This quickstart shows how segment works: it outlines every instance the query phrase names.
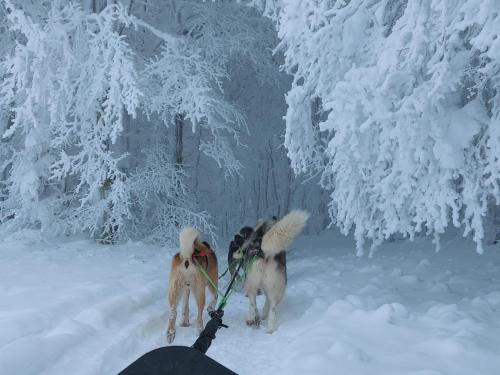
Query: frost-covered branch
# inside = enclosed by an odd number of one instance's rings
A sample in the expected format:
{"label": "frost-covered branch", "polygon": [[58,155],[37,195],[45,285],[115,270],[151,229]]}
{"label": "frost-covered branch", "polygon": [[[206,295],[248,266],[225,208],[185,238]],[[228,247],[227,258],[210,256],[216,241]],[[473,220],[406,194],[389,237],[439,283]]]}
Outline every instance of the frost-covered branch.
{"label": "frost-covered branch", "polygon": [[[499,111],[500,96],[497,91],[500,83],[500,47],[497,15],[500,11],[500,4],[495,1],[462,0],[454,2],[432,1],[392,1],[372,0],[346,1],[295,1],[283,0],[279,17],[279,32],[289,72],[294,74],[293,87],[287,95],[288,111],[286,116],[287,128],[285,143],[293,166],[298,173],[317,167],[323,170],[323,185],[332,191],[330,213],[345,234],[354,228],[360,254],[365,238],[372,240],[375,246],[395,233],[402,233],[411,237],[420,232],[440,234],[450,225],[465,225],[465,234],[472,232],[480,253],[483,234],[483,221],[490,199],[499,201],[500,155]],[[315,125],[311,105],[317,98],[321,98],[323,119]],[[318,146],[318,139],[328,144],[325,150]]]}
{"label": "frost-covered branch", "polygon": [[186,175],[182,168],[170,162],[170,155],[164,141],[146,152],[145,168],[138,170],[131,176],[128,187],[134,206],[135,215],[132,228],[138,237],[145,237],[153,241],[167,245],[176,246],[178,239],[178,232],[182,227],[191,226],[198,228],[215,243],[215,228],[210,223],[210,216],[205,212],[199,211],[185,184]]}
{"label": "frost-covered branch", "polygon": [[[24,36],[16,42],[15,51],[3,60],[0,68],[7,75],[0,87],[0,107],[8,107],[13,117],[12,126],[4,132],[3,138],[13,137],[16,141],[16,155],[7,181],[8,199],[1,203],[5,211],[19,223],[29,223],[49,228],[53,223],[71,230],[87,230],[98,236],[108,235],[120,229],[125,219],[129,217],[127,192],[124,188],[125,176],[119,167],[120,157],[114,156],[111,147],[121,132],[124,111],[134,116],[142,95],[138,88],[133,54],[126,40],[116,31],[118,24],[130,25],[132,21],[120,4],[111,5],[98,14],[87,13],[79,6],[71,3],[66,5],[53,5],[44,23],[36,23],[8,0],[4,0],[11,28]],[[67,187],[68,180],[73,181],[74,187]]]}

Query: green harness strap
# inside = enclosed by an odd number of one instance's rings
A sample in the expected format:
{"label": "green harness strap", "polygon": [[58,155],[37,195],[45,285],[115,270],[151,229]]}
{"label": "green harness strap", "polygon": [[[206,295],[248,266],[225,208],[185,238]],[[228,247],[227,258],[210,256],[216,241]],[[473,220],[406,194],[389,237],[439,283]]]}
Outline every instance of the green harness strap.
{"label": "green harness strap", "polygon": [[248,263],[245,269],[245,273],[244,271],[245,277],[246,275],[253,265],[257,259],[258,257],[257,255],[253,255],[252,257]]}
{"label": "green harness strap", "polygon": [[250,259],[245,268],[242,275],[240,276],[238,276],[237,281],[239,287],[242,287],[246,277],[248,273],[257,259],[260,257],[256,255],[253,255]]}

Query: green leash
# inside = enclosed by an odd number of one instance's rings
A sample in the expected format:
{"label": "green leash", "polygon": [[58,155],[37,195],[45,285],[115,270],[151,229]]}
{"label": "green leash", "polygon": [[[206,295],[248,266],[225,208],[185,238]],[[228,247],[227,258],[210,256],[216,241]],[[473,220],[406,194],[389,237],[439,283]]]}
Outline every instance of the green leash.
{"label": "green leash", "polygon": [[[256,254],[250,260],[246,266],[244,270],[243,275],[239,276],[238,274],[243,262],[243,258],[238,260],[233,261],[233,264],[238,263],[238,268],[234,275],[233,279],[231,281],[226,294],[222,293],[215,284],[206,271],[196,259],[194,259],[195,264],[198,269],[205,277],[210,284],[217,292],[222,298],[219,304],[218,309],[223,309],[226,305],[230,295],[232,291],[232,285],[237,278],[237,283],[243,283],[243,281],[258,257]],[[221,277],[227,273],[227,270],[226,270]]]}
{"label": "green leash", "polygon": [[211,285],[217,292],[220,296],[224,297],[224,295],[218,288],[207,273],[206,271],[194,257],[194,260],[195,264],[198,269],[206,278]]}
{"label": "green leash", "polygon": [[218,308],[216,311],[224,313],[223,312],[223,310],[227,303],[228,298],[232,291],[232,287],[235,281],[238,276],[240,270],[243,263],[243,258],[239,260],[238,265],[232,277],[228,287],[227,288],[226,292],[222,298]]}
{"label": "green leash", "polygon": [[[245,257],[243,256],[239,259],[234,260],[231,264],[232,266],[236,261],[238,265],[231,279],[228,287],[225,294],[220,291],[202,266],[200,265],[198,261],[194,258],[195,265],[206,278],[211,285],[217,292],[222,297],[221,301],[217,310],[223,314],[223,308],[226,306],[228,298],[231,293],[234,282],[238,279],[238,282],[242,282],[242,281],[248,272],[255,262],[258,257],[257,255],[253,255],[249,262],[245,267],[244,274],[240,278],[239,273],[242,266]],[[260,229],[263,225],[263,223],[257,226],[257,227],[252,234],[240,247],[237,251],[243,250],[244,255],[252,242]],[[230,266],[228,264],[228,267],[221,277],[225,275],[228,271]]]}
{"label": "green leash", "polygon": [[223,278],[225,276],[232,266],[236,266],[237,262],[240,260],[236,259],[231,262],[231,263],[226,269],[219,277],[219,279]]}
{"label": "green leash", "polygon": [[[238,277],[244,261],[244,256],[238,260],[238,264],[232,276],[229,284],[224,295],[222,297],[220,304],[216,310],[209,312],[211,319],[206,326],[193,346],[191,346],[199,350],[203,353],[205,353],[215,335],[216,331],[220,328],[223,327],[227,328],[228,326],[222,323],[222,318],[224,314],[224,308],[226,305],[233,286],[235,281]],[[195,258],[193,259],[196,266],[212,286],[216,290],[218,294],[223,295],[221,293],[204,269]],[[249,246],[254,239],[263,224],[260,224],[252,234],[237,251],[244,249],[244,255]],[[244,271],[245,276],[250,269],[258,256],[254,255],[247,264]],[[227,270],[221,275],[224,276],[227,272]]]}

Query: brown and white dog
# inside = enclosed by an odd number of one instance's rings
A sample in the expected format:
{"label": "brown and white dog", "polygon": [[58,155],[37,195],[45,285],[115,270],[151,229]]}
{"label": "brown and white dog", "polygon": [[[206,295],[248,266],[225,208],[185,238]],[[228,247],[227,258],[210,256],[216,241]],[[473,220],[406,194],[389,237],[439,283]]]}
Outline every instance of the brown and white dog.
{"label": "brown and white dog", "polygon": [[[257,226],[256,233],[265,226],[267,227],[263,232],[261,246],[262,254],[253,260],[247,271],[244,287],[246,293],[249,299],[249,309],[246,321],[247,325],[258,327],[261,319],[268,319],[268,332],[271,333],[275,331],[277,326],[276,310],[284,295],[286,283],[286,257],[285,250],[302,230],[306,223],[309,215],[306,211],[298,210],[294,210],[275,223],[268,224],[264,223]],[[261,315],[259,315],[256,303],[256,297],[259,291],[262,291],[266,296],[265,304]]]}
{"label": "brown and white dog", "polygon": [[175,337],[175,326],[177,314],[177,304],[181,295],[183,296],[183,305],[181,326],[186,327],[190,326],[189,317],[189,295],[191,290],[196,298],[198,312],[197,317],[197,324],[198,332],[201,332],[203,328],[203,312],[205,304],[205,288],[208,286],[212,295],[212,299],[208,307],[208,311],[213,311],[217,302],[217,290],[209,283],[207,279],[196,266],[195,259],[204,269],[216,287],[218,280],[218,268],[216,255],[206,242],[201,242],[199,238],[200,234],[196,229],[189,227],[183,229],[180,233],[180,250],[172,259],[169,283],[169,290],[168,297],[170,308],[170,314],[168,322],[167,335],[167,339],[168,343],[172,343]]}

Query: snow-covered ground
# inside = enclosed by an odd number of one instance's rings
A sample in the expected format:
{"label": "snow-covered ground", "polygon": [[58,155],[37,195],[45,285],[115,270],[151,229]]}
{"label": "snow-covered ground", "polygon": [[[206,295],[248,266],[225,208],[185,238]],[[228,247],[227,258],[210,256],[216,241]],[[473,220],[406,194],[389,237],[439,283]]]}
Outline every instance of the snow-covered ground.
{"label": "snow-covered ground", "polygon": [[[294,244],[289,255],[288,270],[289,282],[284,300],[280,306],[278,331],[269,336],[264,329],[252,329],[243,324],[248,302],[242,294],[233,293],[227,307],[224,322],[231,327],[220,331],[207,354],[240,374],[331,374],[498,375],[500,371],[500,253],[496,247],[487,247],[481,257],[474,252],[475,244],[458,238],[443,240],[441,252],[435,254],[433,245],[424,240],[388,243],[372,258],[356,258],[352,240],[330,233],[319,237],[303,237]],[[0,245],[0,374],[114,374],[151,348],[166,345],[164,335],[167,315],[166,288],[170,257],[174,251],[135,243],[113,246],[100,246],[86,240],[42,241],[35,232],[25,231],[3,239]],[[196,337],[195,327],[178,328],[175,345],[191,345]],[[221,268],[225,267],[225,247],[219,251]]]}

